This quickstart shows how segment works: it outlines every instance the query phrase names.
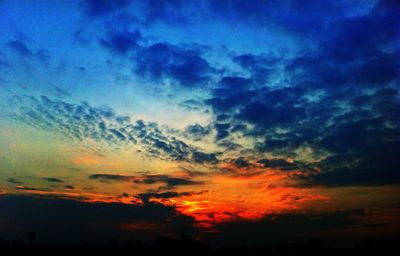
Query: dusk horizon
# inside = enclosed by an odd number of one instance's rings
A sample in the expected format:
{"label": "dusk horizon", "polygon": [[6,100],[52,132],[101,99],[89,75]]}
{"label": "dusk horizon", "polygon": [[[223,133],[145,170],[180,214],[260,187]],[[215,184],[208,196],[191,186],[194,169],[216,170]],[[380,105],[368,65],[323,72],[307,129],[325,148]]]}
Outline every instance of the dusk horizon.
{"label": "dusk horizon", "polygon": [[90,244],[99,245],[115,241],[155,241],[161,237],[187,239],[213,246],[277,244],[282,241],[307,243],[310,239],[321,239],[330,244],[345,246],[372,239],[398,239],[400,235],[400,95],[400,2],[393,0],[321,1],[305,0],[213,0],[195,1],[173,0],[68,0],[0,0],[0,195],[0,242],[21,238],[25,243]]}

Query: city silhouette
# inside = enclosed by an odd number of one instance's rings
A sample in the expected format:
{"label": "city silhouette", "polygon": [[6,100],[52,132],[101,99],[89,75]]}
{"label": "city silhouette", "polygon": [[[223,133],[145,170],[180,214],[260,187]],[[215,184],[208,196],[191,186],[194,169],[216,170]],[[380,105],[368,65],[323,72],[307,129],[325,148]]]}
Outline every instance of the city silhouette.
{"label": "city silhouette", "polygon": [[66,244],[61,241],[58,243],[35,243],[36,232],[29,232],[27,239],[17,238],[10,240],[0,240],[0,252],[4,255],[73,255],[78,254],[89,255],[200,255],[214,255],[233,256],[237,255],[272,256],[292,256],[343,255],[364,255],[369,256],[382,255],[397,255],[400,251],[400,238],[392,239],[386,238],[382,239],[359,241],[355,241],[354,245],[344,248],[331,246],[320,239],[313,238],[308,240],[304,243],[298,242],[280,241],[273,245],[250,245],[242,244],[226,246],[222,245],[212,247],[202,242],[192,238],[192,236],[182,233],[180,238],[164,237],[160,237],[154,241],[146,243],[139,240],[132,240],[122,241],[112,240],[105,244],[97,245],[86,243]]}

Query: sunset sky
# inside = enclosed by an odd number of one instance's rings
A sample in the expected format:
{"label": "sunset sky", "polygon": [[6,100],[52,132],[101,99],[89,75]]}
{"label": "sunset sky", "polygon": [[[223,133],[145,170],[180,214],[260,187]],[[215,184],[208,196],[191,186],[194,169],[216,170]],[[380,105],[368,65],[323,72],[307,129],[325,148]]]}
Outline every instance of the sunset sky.
{"label": "sunset sky", "polygon": [[318,236],[334,239],[375,237],[400,235],[400,95],[400,3],[394,0],[317,1],[311,0],[206,0],[202,1],[164,0],[89,0],[73,1],[51,0],[0,0],[0,238],[24,237],[28,231],[36,231],[41,241],[105,241],[111,239],[147,239],[163,235],[177,236],[183,231],[206,241],[258,241]]}

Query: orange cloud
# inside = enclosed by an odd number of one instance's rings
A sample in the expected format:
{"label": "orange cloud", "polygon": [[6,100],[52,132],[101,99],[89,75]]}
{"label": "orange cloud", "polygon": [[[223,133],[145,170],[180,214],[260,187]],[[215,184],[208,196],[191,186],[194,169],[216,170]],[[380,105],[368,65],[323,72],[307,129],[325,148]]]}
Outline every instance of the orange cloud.
{"label": "orange cloud", "polygon": [[198,221],[200,226],[212,226],[213,223],[217,223],[234,220],[239,218],[248,219],[257,219],[261,218],[267,214],[281,212],[296,210],[300,210],[306,203],[311,201],[328,200],[328,197],[314,193],[311,189],[301,189],[293,187],[271,187],[270,184],[278,178],[265,174],[261,174],[256,176],[240,179],[221,176],[215,177],[212,184],[208,188],[210,192],[202,195],[194,195],[187,198],[181,197],[175,199],[175,204],[178,210],[184,214],[194,217]]}
{"label": "orange cloud", "polygon": [[257,167],[240,168],[231,163],[225,163],[220,166],[221,172],[214,173],[201,177],[205,182],[200,188],[209,192],[205,193],[193,193],[173,198],[165,199],[154,198],[149,201],[175,206],[180,213],[194,217],[197,221],[199,227],[206,228],[213,232],[213,226],[217,223],[232,221],[236,219],[247,219],[252,220],[261,218],[268,214],[292,211],[301,211],[307,208],[313,207],[313,204],[323,203],[329,201],[329,196],[319,194],[315,189],[307,188],[301,188],[294,186],[295,182],[290,177],[299,170],[288,171],[284,171],[267,168]]}
{"label": "orange cloud", "polygon": [[[189,185],[172,187],[169,193],[162,195],[156,191],[148,194],[148,198],[144,199],[140,197],[120,196],[115,195],[116,191],[105,192],[104,194],[89,193],[85,190],[63,191],[31,190],[25,189],[23,193],[50,195],[60,195],[82,201],[89,202],[117,202],[127,204],[144,204],[144,200],[174,207],[182,214],[193,217],[197,222],[197,226],[207,231],[215,231],[214,226],[218,223],[242,219],[253,220],[262,218],[266,215],[284,213],[292,211],[304,211],[308,209],[318,208],[330,201],[329,197],[322,194],[314,188],[301,188],[296,186],[292,176],[299,170],[285,171],[255,166],[240,168],[233,164],[225,163],[220,165],[219,171],[196,177],[188,177],[188,173],[169,174],[169,177],[178,177],[195,181],[201,180],[203,182],[194,182]],[[145,186],[125,187],[124,191],[133,195],[139,195],[147,190],[151,183]],[[76,163],[98,164],[96,158],[88,157],[75,158]],[[135,229],[137,224],[130,224],[124,228]]]}

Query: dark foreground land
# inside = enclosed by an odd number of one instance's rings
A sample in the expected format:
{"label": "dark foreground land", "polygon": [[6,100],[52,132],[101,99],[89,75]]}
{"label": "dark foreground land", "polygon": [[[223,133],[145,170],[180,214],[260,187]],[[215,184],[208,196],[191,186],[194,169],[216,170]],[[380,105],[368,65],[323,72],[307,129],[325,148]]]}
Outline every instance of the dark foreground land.
{"label": "dark foreground land", "polygon": [[286,255],[299,256],[305,255],[309,256],[318,255],[350,255],[354,256],[359,255],[400,255],[400,239],[391,239],[369,240],[346,249],[340,249],[329,246],[318,239],[314,239],[310,240],[306,243],[291,243],[283,241],[279,242],[274,246],[250,246],[242,245],[216,248],[212,248],[202,243],[192,240],[189,236],[181,239],[160,238],[149,246],[139,241],[130,241],[120,244],[114,241],[104,245],[98,246],[87,244],[41,244],[32,242],[26,243],[19,239],[11,241],[0,240],[0,255],[103,255],[188,255],[247,255],[282,256]]}

